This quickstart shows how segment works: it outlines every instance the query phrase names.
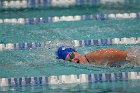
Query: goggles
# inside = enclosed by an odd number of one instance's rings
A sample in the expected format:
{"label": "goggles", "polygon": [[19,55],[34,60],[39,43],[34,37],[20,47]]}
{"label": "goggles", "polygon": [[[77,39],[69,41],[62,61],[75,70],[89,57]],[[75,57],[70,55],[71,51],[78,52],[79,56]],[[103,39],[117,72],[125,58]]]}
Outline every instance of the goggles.
{"label": "goggles", "polygon": [[[69,61],[72,61],[73,58],[74,60],[75,56],[75,52],[71,52],[70,54],[69,52]],[[76,63],[79,63],[79,60],[76,60]]]}

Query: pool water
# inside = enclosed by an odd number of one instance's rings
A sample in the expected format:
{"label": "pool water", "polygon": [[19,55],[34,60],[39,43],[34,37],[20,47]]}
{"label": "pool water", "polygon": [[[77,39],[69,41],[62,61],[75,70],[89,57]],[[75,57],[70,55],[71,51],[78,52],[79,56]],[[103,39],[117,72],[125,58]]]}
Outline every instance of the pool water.
{"label": "pool water", "polygon": [[[111,19],[109,20],[88,20],[84,21],[66,22],[60,22],[45,24],[30,25],[12,24],[0,24],[0,41],[2,44],[22,42],[39,42],[52,41],[56,42],[62,40],[78,40],[110,38],[121,38],[125,37],[129,38],[134,37],[140,37],[140,28],[139,19]],[[113,72],[127,72],[131,71],[138,72],[140,71],[140,67],[135,65],[127,64],[119,68],[115,67],[97,66],[87,64],[83,65],[76,64],[67,62],[68,61],[57,60],[55,54],[57,46],[49,46],[45,48],[34,49],[28,50],[12,50],[0,51],[0,71],[1,69],[0,76],[1,78],[6,77],[6,78],[13,77],[39,76],[66,75],[77,74],[75,75],[84,74],[96,73]],[[28,91],[32,92],[37,93],[48,91],[52,93],[69,93],[73,92],[76,93],[78,92],[83,93],[87,92],[88,93],[122,93],[126,92],[129,93],[133,93],[131,92],[138,93],[139,91],[139,81],[126,81],[124,82],[113,82],[97,83],[93,84],[91,83],[85,84],[53,85],[26,87],[5,88],[1,88],[1,91],[15,92],[19,93],[22,92],[24,93]],[[58,9],[54,8],[39,10],[41,9],[27,9],[20,11],[1,11],[2,13],[0,16],[0,18],[20,18],[20,17],[24,18],[39,17],[56,16],[77,15],[90,14],[113,13],[139,12],[138,10],[132,9],[122,9],[120,10],[116,8],[114,9],[103,8],[81,7],[75,8],[62,8]],[[127,45],[121,44],[123,45],[117,45],[95,46],[90,46],[76,47],[76,50],[83,54],[93,50],[104,48],[108,48],[110,47],[122,49],[128,49],[129,47],[135,45]]]}

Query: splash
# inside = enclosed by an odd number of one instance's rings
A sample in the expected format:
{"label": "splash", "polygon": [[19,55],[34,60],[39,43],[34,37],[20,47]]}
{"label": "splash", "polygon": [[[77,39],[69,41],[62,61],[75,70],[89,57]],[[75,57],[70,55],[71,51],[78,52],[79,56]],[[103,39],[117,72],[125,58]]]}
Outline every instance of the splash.
{"label": "splash", "polygon": [[140,46],[135,46],[128,49],[127,61],[128,60],[130,60],[133,64],[140,65]]}

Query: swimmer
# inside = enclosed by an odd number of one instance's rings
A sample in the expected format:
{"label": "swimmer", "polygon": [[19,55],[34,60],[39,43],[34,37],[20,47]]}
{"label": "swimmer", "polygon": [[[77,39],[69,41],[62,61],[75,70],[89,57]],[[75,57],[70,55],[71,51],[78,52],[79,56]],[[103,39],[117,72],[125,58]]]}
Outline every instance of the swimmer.
{"label": "swimmer", "polygon": [[135,63],[140,60],[140,48],[139,46],[135,47],[132,47],[127,50],[123,50],[112,48],[102,49],[93,51],[88,53],[84,55],[80,55],[76,50],[70,47],[60,46],[62,47],[59,47],[56,53],[57,54],[57,58],[60,59],[66,60],[72,62],[80,64],[90,63],[89,64],[99,65],[106,64],[110,66],[115,63],[123,61],[135,62]]}

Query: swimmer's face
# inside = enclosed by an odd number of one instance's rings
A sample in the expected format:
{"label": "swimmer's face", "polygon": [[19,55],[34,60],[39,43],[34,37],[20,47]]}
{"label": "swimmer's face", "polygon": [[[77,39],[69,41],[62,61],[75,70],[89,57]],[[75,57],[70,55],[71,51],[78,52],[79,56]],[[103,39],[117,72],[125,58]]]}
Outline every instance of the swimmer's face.
{"label": "swimmer's face", "polygon": [[80,56],[78,52],[71,52],[66,56],[66,60],[76,63],[80,63],[80,59],[79,61]]}

